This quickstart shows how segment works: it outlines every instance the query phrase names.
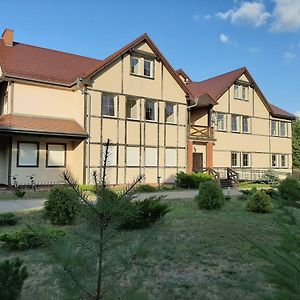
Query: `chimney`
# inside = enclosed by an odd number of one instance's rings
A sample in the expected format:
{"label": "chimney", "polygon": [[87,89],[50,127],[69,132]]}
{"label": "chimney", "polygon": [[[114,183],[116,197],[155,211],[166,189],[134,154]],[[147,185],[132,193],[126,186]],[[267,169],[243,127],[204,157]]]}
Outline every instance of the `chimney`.
{"label": "chimney", "polygon": [[13,47],[13,41],[14,35],[14,31],[10,29],[5,29],[3,33],[2,34],[2,38],[5,45],[5,46],[9,47]]}

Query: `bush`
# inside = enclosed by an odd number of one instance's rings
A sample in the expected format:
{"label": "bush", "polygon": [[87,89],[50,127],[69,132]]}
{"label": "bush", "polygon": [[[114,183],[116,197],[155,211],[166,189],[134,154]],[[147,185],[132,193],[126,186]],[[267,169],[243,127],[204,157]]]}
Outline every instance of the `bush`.
{"label": "bush", "polygon": [[23,265],[23,260],[16,258],[12,260],[5,260],[0,263],[0,300],[16,300],[19,296],[24,282],[28,276],[26,266]]}
{"label": "bush", "polygon": [[176,186],[171,184],[167,184],[169,185],[162,185],[160,188],[161,190],[168,191],[176,190]]}
{"label": "bush", "polygon": [[161,203],[160,200],[164,197],[160,196],[158,197],[151,197],[141,201],[132,202],[132,205],[136,206],[138,213],[131,218],[126,220],[121,224],[120,229],[139,229],[148,227],[152,224],[162,219],[170,210],[169,205],[165,203]]}
{"label": "bush", "polygon": [[208,181],[200,184],[199,188],[199,192],[195,199],[200,209],[205,209],[209,210],[221,208],[224,204],[225,203],[225,199],[222,188],[215,182],[213,181]]}
{"label": "bush", "polygon": [[9,250],[24,250],[39,247],[43,245],[43,240],[45,239],[48,241],[55,239],[64,235],[64,231],[60,230],[55,230],[51,228],[43,228],[43,231],[36,229],[24,228],[18,231],[6,233],[0,235],[0,239],[3,243],[3,247]]}
{"label": "bush", "polygon": [[74,223],[79,211],[80,204],[79,203],[79,198],[76,192],[68,188],[62,187],[55,187],[51,189],[51,190],[47,200],[46,199],[44,210],[44,217],[50,220],[51,224],[58,225],[70,225]]}
{"label": "bush", "polygon": [[153,192],[157,191],[157,188],[147,184],[141,184],[143,185],[139,185],[136,190],[138,192]]}
{"label": "bush", "polygon": [[269,169],[265,171],[262,177],[261,182],[273,184],[276,183],[278,183],[279,179],[279,178],[275,171],[271,169]]}
{"label": "bush", "polygon": [[239,200],[243,200],[244,201],[248,200],[249,196],[257,192],[257,188],[256,187],[252,187],[251,189],[240,190],[241,194],[242,193],[238,198]]}
{"label": "bush", "polygon": [[209,175],[204,173],[195,173],[187,174],[181,171],[177,175],[177,181],[179,186],[185,188],[197,188],[198,190],[200,183],[213,180],[211,179],[213,178]]}
{"label": "bush", "polygon": [[19,187],[17,187],[14,194],[19,198],[23,198],[26,192]]}
{"label": "bush", "polygon": [[19,218],[14,214],[10,212],[6,213],[1,213],[0,216],[0,226],[8,226],[17,224]]}
{"label": "bush", "polygon": [[264,190],[259,190],[261,191],[256,191],[254,194],[250,195],[250,197],[247,203],[246,208],[248,210],[252,212],[259,213],[267,213],[271,212],[273,207],[271,199],[272,198],[268,195],[266,193]]}
{"label": "bush", "polygon": [[300,200],[300,182],[294,177],[290,176],[288,177],[282,181],[280,183],[278,187],[279,194],[283,200],[288,201],[286,202],[294,203]]}

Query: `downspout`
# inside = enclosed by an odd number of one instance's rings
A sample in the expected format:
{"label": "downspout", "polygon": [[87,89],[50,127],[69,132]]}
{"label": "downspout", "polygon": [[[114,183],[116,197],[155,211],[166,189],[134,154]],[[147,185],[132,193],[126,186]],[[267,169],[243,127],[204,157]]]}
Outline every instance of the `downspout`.
{"label": "downspout", "polygon": [[77,86],[80,90],[82,94],[83,96],[84,94],[84,129],[88,132],[89,136],[87,140],[84,145],[84,161],[83,178],[84,184],[90,183],[90,139],[91,117],[91,96],[89,92],[88,93],[87,88],[84,82],[84,78],[81,77],[76,80],[77,84]]}

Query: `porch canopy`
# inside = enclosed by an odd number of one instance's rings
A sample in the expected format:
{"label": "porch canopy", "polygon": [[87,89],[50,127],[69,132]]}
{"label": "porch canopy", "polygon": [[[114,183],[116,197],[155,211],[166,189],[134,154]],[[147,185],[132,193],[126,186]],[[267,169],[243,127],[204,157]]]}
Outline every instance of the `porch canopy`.
{"label": "porch canopy", "polygon": [[81,140],[88,138],[88,134],[75,120],[71,119],[54,118],[48,117],[27,115],[13,114],[9,114],[0,116],[0,134],[23,134],[43,136],[47,136],[68,138],[72,139]]}

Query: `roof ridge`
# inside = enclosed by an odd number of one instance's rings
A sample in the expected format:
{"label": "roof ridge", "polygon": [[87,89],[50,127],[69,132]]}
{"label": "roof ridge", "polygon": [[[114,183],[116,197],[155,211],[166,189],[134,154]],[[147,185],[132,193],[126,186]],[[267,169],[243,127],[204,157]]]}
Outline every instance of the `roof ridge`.
{"label": "roof ridge", "polygon": [[[83,55],[72,53],[60,50],[53,49],[45,47],[38,46],[24,43],[14,41],[14,45],[16,44],[25,46],[30,47],[36,48],[53,52],[55,52],[70,55],[74,56],[88,59],[95,60],[99,62],[103,61],[103,60],[96,58],[90,57]],[[0,39],[0,41],[3,41],[3,39]]]}
{"label": "roof ridge", "polygon": [[216,79],[216,78],[224,76],[238,71],[242,71],[242,70],[244,71],[248,69],[245,66],[237,69],[235,69],[233,70],[228,72],[217,75],[216,76],[210,77],[201,81],[194,81],[190,83],[189,84],[195,83],[193,84],[202,83],[204,82],[212,79]]}

